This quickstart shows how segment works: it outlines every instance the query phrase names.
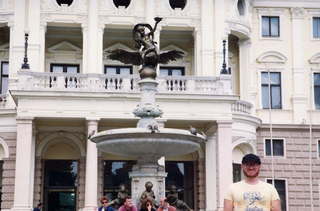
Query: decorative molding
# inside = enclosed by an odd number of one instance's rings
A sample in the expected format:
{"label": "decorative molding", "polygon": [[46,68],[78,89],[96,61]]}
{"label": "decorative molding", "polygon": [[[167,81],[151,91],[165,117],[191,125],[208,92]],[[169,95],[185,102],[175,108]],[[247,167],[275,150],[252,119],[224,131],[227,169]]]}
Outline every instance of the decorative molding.
{"label": "decorative molding", "polygon": [[67,41],[63,41],[59,43],[52,46],[48,48],[48,52],[53,53],[61,53],[65,54],[74,53],[82,53],[82,49],[71,43]]}
{"label": "decorative molding", "polygon": [[4,139],[0,137],[0,144],[2,147],[4,151],[4,156],[3,154],[4,157],[2,158],[9,158],[9,149],[8,145]]}
{"label": "decorative molding", "polygon": [[69,6],[65,5],[59,6],[56,1],[57,0],[41,0],[41,12],[53,12],[62,14],[79,13],[79,12],[86,13],[87,7],[87,2],[89,2],[90,1],[82,0],[73,0],[72,4]]}
{"label": "decorative molding", "polygon": [[256,8],[258,14],[261,15],[283,15],[285,13],[286,9],[287,8],[275,8],[269,7],[271,8]]}
{"label": "decorative molding", "polygon": [[304,19],[306,15],[306,12],[304,8],[300,7],[293,7],[295,8],[290,8],[290,9],[292,16],[293,19]]}
{"label": "decorative molding", "polygon": [[310,64],[320,64],[320,52],[318,53],[317,53],[310,58],[309,61]]}
{"label": "decorative molding", "polygon": [[[79,137],[78,137],[71,133],[63,131],[58,131],[54,133],[49,134],[51,135],[46,135],[38,145],[36,153],[36,156],[40,157],[51,145],[58,143],[65,143],[70,145],[78,149],[81,156],[85,156],[86,155],[85,148]],[[60,140],[58,140],[62,138],[64,139]],[[70,140],[71,141],[66,141],[66,140]]]}
{"label": "decorative molding", "polygon": [[155,4],[156,11],[155,12],[157,16],[165,17],[169,17],[169,18],[173,17],[180,18],[186,18],[190,19],[190,17],[195,18],[199,18],[200,20],[200,6],[201,6],[198,0],[188,0],[186,4],[184,9],[182,10],[178,8],[174,9],[172,9],[170,5],[169,0],[165,0],[163,1],[156,1]]}
{"label": "decorative molding", "polygon": [[281,53],[276,51],[269,51],[262,54],[257,58],[257,62],[260,63],[279,63],[283,64],[286,63],[287,59],[288,58]]}

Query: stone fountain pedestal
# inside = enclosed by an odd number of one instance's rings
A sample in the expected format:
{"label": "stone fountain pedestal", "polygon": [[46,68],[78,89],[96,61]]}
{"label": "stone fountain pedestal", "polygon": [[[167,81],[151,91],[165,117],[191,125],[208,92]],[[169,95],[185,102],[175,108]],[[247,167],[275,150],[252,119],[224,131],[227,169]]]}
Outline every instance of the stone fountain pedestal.
{"label": "stone fountain pedestal", "polygon": [[141,101],[133,111],[134,115],[140,118],[136,128],[126,128],[109,130],[100,132],[94,135],[91,140],[97,144],[97,148],[102,151],[122,156],[134,157],[138,162],[133,168],[129,175],[131,179],[131,194],[135,203],[139,204],[141,195],[145,190],[145,182],[152,182],[156,201],[165,196],[165,179],[167,174],[162,166],[158,165],[158,160],[163,156],[177,156],[187,154],[198,150],[206,138],[198,134],[193,134],[189,131],[185,130],[165,128],[159,128],[155,118],[162,116],[162,112],[156,104],[155,97],[158,83],[153,77],[146,77],[138,82],[141,92]]}
{"label": "stone fountain pedestal", "polygon": [[131,179],[131,186],[132,198],[138,205],[140,199],[141,193],[145,190],[145,186],[146,182],[151,182],[153,185],[153,189],[156,199],[158,202],[161,198],[165,197],[165,179],[167,175],[165,171],[163,166],[158,165],[157,162],[146,162],[142,160],[141,160],[133,167],[132,172],[130,172],[129,176]]}

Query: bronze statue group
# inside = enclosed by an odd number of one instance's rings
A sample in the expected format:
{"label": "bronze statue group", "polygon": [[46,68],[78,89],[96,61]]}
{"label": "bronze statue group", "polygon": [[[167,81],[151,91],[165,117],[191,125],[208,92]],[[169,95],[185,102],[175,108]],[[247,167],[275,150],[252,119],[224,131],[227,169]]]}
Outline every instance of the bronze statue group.
{"label": "bronze statue group", "polygon": [[192,209],[183,201],[178,198],[178,192],[176,186],[174,185],[171,186],[166,198],[162,198],[157,202],[153,189],[152,191],[153,186],[152,182],[149,181],[145,183],[145,191],[143,191],[137,204],[133,203],[132,199],[130,197],[126,188],[123,184],[119,186],[119,191],[116,199],[109,201],[108,197],[102,197],[100,201],[101,203],[101,207],[99,207],[98,211],[112,211],[116,210],[121,211],[173,211],[179,210],[184,211],[191,211]]}

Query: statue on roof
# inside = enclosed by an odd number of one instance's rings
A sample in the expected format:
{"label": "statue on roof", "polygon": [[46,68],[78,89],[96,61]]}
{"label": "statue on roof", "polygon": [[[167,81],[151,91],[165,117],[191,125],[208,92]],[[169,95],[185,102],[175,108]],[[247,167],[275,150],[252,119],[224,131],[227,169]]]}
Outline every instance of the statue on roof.
{"label": "statue on roof", "polygon": [[132,32],[133,38],[135,42],[135,51],[130,51],[122,49],[116,49],[107,52],[109,53],[108,58],[112,60],[116,60],[121,62],[125,64],[138,65],[142,65],[142,67],[139,71],[141,79],[146,78],[156,78],[156,68],[159,63],[164,64],[174,61],[183,57],[184,53],[177,50],[173,50],[160,52],[157,46],[157,42],[154,41],[154,34],[156,30],[158,23],[163,19],[159,17],[154,17],[155,24],[153,28],[150,24],[144,23],[140,23],[135,25]]}

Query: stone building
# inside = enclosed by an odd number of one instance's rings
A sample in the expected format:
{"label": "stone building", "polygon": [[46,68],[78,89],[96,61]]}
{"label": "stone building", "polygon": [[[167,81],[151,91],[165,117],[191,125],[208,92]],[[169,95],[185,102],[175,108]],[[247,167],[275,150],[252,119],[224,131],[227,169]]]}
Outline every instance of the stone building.
{"label": "stone building", "polygon": [[[283,210],[298,211],[320,210],[320,13],[320,0],[157,0],[0,0],[0,164],[1,210],[29,210],[40,201],[44,203],[44,210],[93,210],[98,204],[99,196],[106,195],[113,198],[122,182],[130,189],[129,173],[135,161],[129,158],[100,152],[88,139],[88,134],[112,128],[135,127],[137,119],[131,112],[140,99],[137,85],[139,68],[108,60],[107,51],[114,48],[133,49],[132,28],[136,23],[147,22],[153,25],[155,16],[163,17],[155,36],[161,50],[181,50],[186,56],[182,59],[159,67],[157,102],[165,114],[158,120],[162,127],[187,129],[191,126],[207,134],[207,141],[198,152],[178,157],[166,157],[159,161],[168,171],[166,185],[177,185],[179,192],[179,197],[195,210],[222,210],[224,194],[228,185],[242,178],[239,164],[243,155],[252,152],[261,156],[263,163],[261,179],[274,184],[281,195]],[[227,41],[226,61],[228,69],[222,71],[223,57],[223,40]],[[28,34],[28,48],[25,56],[25,33]]]}

